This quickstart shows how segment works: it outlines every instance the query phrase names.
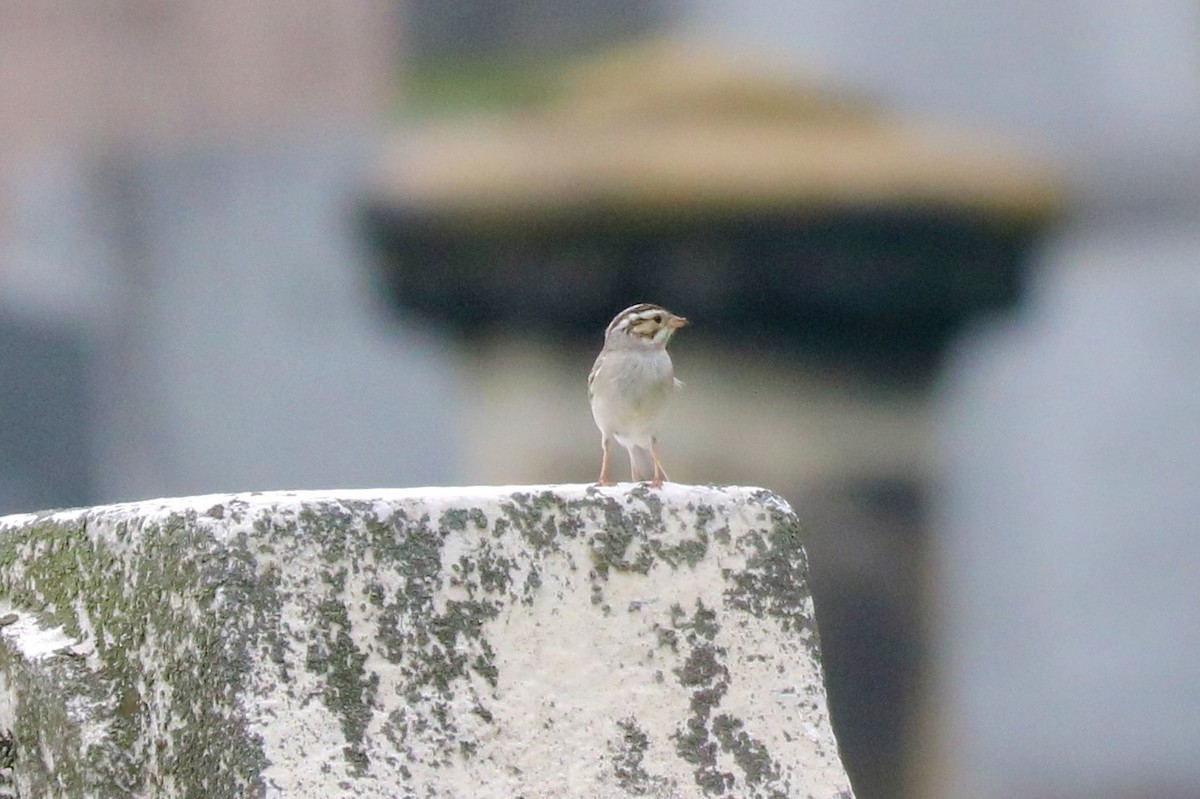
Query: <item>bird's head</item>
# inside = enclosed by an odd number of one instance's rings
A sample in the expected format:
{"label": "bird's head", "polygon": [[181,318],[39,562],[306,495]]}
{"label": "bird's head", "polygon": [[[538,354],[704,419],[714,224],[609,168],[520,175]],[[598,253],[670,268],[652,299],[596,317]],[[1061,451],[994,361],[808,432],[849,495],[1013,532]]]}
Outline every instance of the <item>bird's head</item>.
{"label": "bird's head", "polygon": [[677,329],[689,324],[687,319],[673,314],[661,306],[645,303],[641,303],[629,307],[617,314],[609,325],[606,331],[606,340],[610,340],[615,336],[625,336],[637,341],[665,345]]}

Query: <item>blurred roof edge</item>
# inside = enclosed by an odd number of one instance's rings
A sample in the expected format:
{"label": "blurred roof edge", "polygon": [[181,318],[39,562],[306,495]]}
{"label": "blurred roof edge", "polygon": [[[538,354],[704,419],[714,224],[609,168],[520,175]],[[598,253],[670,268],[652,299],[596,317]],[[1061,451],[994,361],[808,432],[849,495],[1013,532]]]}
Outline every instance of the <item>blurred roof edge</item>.
{"label": "blurred roof edge", "polygon": [[584,60],[561,73],[561,90],[540,106],[502,112],[426,119],[397,131],[386,144],[371,189],[371,201],[395,210],[516,222],[597,210],[636,215],[705,211],[717,213],[768,211],[797,212],[846,209],[925,208],[968,212],[1038,224],[1058,215],[1063,205],[1062,182],[1053,168],[975,132],[887,116],[864,99],[823,89],[777,66],[687,41],[663,39],[621,47]]}

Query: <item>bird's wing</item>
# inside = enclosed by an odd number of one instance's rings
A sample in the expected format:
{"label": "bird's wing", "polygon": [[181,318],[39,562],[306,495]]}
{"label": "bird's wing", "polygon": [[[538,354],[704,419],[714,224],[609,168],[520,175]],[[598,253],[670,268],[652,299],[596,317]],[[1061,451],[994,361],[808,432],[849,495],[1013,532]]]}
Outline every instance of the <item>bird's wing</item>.
{"label": "bird's wing", "polygon": [[588,395],[590,401],[593,396],[593,388],[595,380],[602,366],[604,354],[602,351],[597,357],[588,376],[587,387],[588,385]]}

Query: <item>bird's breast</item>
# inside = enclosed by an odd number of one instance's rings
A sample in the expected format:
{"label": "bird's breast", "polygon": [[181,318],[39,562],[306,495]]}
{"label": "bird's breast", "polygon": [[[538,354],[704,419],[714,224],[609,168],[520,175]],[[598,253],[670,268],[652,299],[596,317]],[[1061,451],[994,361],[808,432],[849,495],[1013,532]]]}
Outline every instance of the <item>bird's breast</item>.
{"label": "bird's breast", "polygon": [[670,356],[663,350],[633,352],[617,351],[606,353],[603,365],[596,378],[598,384],[593,389],[593,413],[602,429],[617,432],[646,431],[661,410],[675,383]]}

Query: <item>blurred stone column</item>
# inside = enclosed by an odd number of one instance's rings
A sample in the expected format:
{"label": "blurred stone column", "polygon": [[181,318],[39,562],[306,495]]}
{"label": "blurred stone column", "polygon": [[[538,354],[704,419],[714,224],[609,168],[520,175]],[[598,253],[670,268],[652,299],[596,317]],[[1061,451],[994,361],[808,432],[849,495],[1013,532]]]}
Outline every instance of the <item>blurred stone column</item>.
{"label": "blurred stone column", "polygon": [[65,6],[27,1],[0,6],[0,107],[20,110],[0,117],[0,310],[69,329],[87,356],[79,383],[88,396],[90,423],[72,457],[110,464],[94,474],[84,502],[227,489],[444,482],[453,469],[452,378],[438,345],[372,324],[370,286],[358,261],[353,205],[392,97],[400,37],[394,4],[377,0],[198,0],[159,4],[141,0]]}
{"label": "blurred stone column", "polygon": [[1039,284],[1034,309],[1019,322],[974,338],[957,354],[943,408],[942,451],[946,491],[940,498],[938,562],[944,582],[937,594],[940,742],[950,770],[936,797],[1191,797],[1200,791],[1195,745],[1200,738],[1200,615],[1200,536],[1196,535],[1200,498],[1200,370],[1196,367],[1200,343],[1200,235],[1119,225],[1104,232],[1093,229],[1067,237],[1048,254],[1053,268]]}
{"label": "blurred stone column", "polygon": [[962,344],[947,373],[940,433],[944,493],[939,495],[936,551],[941,585],[934,602],[938,627],[935,667],[943,688],[934,700],[947,772],[934,796],[1134,799],[1200,796],[1200,670],[1196,665],[1200,644],[1200,297],[1200,155],[1194,132],[1200,128],[1200,48],[1194,34],[1200,11],[1193,1],[1159,0],[1151,4],[1089,4],[1050,55],[1071,54],[1073,88],[1053,110],[1070,125],[1055,131],[1079,142],[1069,153],[1078,210],[1071,224],[1044,249],[1026,310],[1011,320],[979,329]]}

